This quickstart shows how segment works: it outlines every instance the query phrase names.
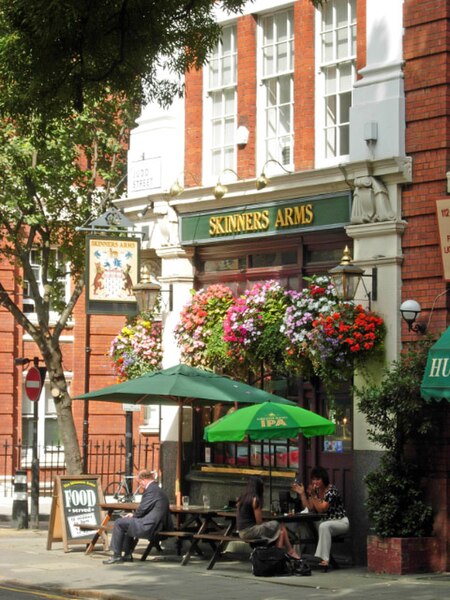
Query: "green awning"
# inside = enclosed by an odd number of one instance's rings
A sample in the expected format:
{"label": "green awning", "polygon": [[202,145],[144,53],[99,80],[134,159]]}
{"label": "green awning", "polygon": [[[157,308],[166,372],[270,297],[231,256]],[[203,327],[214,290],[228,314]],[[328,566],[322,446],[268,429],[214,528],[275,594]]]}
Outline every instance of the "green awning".
{"label": "green awning", "polygon": [[429,350],[426,366],[421,386],[421,396],[427,401],[447,399],[450,402],[450,326],[435,344]]}

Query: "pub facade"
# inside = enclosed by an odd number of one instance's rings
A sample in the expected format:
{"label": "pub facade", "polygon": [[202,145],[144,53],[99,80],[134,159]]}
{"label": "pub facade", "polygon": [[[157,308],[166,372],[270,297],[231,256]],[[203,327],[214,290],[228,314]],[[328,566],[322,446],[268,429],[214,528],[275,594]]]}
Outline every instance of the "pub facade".
{"label": "pub facade", "polygon": [[[223,283],[239,296],[256,282],[275,280],[287,289],[302,290],[309,276],[325,274],[339,263],[347,245],[354,263],[364,271],[365,285],[359,285],[355,300],[379,314],[386,323],[385,360],[388,365],[415,335],[402,324],[399,308],[403,300],[413,296],[426,310],[446,287],[441,268],[435,220],[435,200],[447,194],[448,152],[435,142],[430,130],[442,124],[443,115],[437,95],[449,93],[443,70],[439,94],[426,76],[430,50],[416,41],[439,36],[425,15],[421,2],[330,0],[316,10],[308,0],[292,2],[259,0],[248,4],[241,16],[216,12],[223,29],[222,38],[203,69],[185,74],[185,98],[166,110],[147,105],[131,135],[128,196],[117,204],[146,232],[141,259],[165,291],[173,290],[172,311],[162,306],[164,366],[176,364],[181,354],[174,333],[182,308],[190,301],[192,291]],[[268,451],[278,466],[271,475],[276,491],[289,489],[289,472],[300,472],[302,479],[316,463],[326,467],[344,495],[354,530],[353,553],[356,561],[364,561],[367,524],[363,475],[377,464],[380,453],[367,439],[365,423],[350,385],[336,387],[336,405],[332,410],[319,382],[289,377],[271,377],[272,390],[326,416],[336,409],[340,419],[335,438],[299,440],[297,449],[285,445]],[[203,488],[214,486],[216,503],[225,503],[240,492],[248,474],[257,471],[267,475],[267,448],[210,448],[202,440],[202,427],[215,416],[185,412],[182,417],[185,437],[184,489],[194,498],[201,498]],[[174,410],[162,408],[162,474],[170,482],[175,444]],[[446,302],[442,297],[434,308],[433,331],[443,331],[447,324]],[[438,2],[432,12],[436,23],[445,18],[446,8]],[[355,372],[353,384],[364,381],[363,373]],[[146,172],[147,187],[134,175]],[[439,484],[441,492],[446,489],[445,476]]]}

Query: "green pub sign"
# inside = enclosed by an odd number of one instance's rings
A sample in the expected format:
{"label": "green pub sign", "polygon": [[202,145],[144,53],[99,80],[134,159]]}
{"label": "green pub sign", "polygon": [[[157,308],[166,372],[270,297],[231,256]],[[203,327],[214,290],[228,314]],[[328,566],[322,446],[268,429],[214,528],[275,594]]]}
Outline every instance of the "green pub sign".
{"label": "green pub sign", "polygon": [[277,202],[230,209],[194,213],[181,216],[180,221],[180,239],[182,245],[196,245],[265,236],[272,236],[284,233],[295,233],[340,228],[350,223],[351,199],[350,192],[333,195],[327,195],[304,198],[292,199],[288,201]]}

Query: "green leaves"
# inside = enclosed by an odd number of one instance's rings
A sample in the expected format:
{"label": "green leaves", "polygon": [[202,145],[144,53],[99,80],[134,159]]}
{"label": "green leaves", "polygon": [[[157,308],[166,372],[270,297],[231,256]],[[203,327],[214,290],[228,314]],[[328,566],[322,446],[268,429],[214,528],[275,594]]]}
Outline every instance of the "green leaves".
{"label": "green leaves", "polygon": [[[67,304],[62,282],[69,271],[76,281],[84,270],[84,234],[75,229],[100,214],[113,198],[115,185],[122,179],[126,163],[126,124],[133,123],[135,114],[133,104],[110,96],[101,102],[93,101],[86,104],[83,112],[65,117],[45,119],[35,114],[27,118],[11,119],[0,119],[0,231],[1,255],[22,268],[34,301],[34,305],[42,328],[49,324],[50,309],[62,311]],[[56,246],[66,262],[55,269],[50,250]],[[31,262],[30,251],[40,258],[40,266],[37,270]]]}
{"label": "green leaves", "polygon": [[[91,3],[84,0],[72,0],[45,2],[41,0],[0,0],[0,98],[0,105],[10,113],[29,114],[37,111],[47,115],[68,114],[74,110],[81,112],[88,97],[102,98],[108,88],[113,94],[125,94],[139,102],[145,97],[167,104],[175,94],[181,94],[183,89],[182,77],[187,69],[200,67],[220,36],[220,29],[213,19],[214,4],[210,0],[149,2],[145,0],[97,0]],[[224,0],[223,5],[231,10],[238,10],[245,4],[244,0]],[[163,64],[167,73],[161,76]]]}
{"label": "green leaves", "polygon": [[390,536],[403,537],[429,535],[432,523],[432,510],[423,500],[423,493],[420,485],[421,474],[427,468],[423,442],[433,430],[434,420],[432,408],[420,396],[420,385],[424,372],[428,351],[433,342],[432,338],[426,338],[411,347],[385,372],[385,376],[379,385],[368,386],[355,392],[360,399],[358,407],[365,416],[368,424],[368,436],[370,440],[382,446],[385,452],[381,459],[379,467],[369,474],[365,479],[368,491],[367,510],[376,534],[383,537]]}

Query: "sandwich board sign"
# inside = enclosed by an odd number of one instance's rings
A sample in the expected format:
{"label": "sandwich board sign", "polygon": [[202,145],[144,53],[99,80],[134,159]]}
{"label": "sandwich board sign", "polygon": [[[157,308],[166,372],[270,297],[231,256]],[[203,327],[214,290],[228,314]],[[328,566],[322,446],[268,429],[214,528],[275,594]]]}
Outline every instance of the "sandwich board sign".
{"label": "sandwich board sign", "polygon": [[[66,475],[56,477],[54,483],[53,496],[50,517],[47,544],[47,550],[50,550],[53,542],[62,541],[64,546],[64,551],[68,551],[70,545],[88,545],[96,530],[100,526],[103,516],[99,504],[104,501],[100,477],[96,475],[82,475],[74,476]],[[101,540],[107,550],[107,538],[103,532]],[[86,525],[89,529],[82,529],[79,525]]]}

